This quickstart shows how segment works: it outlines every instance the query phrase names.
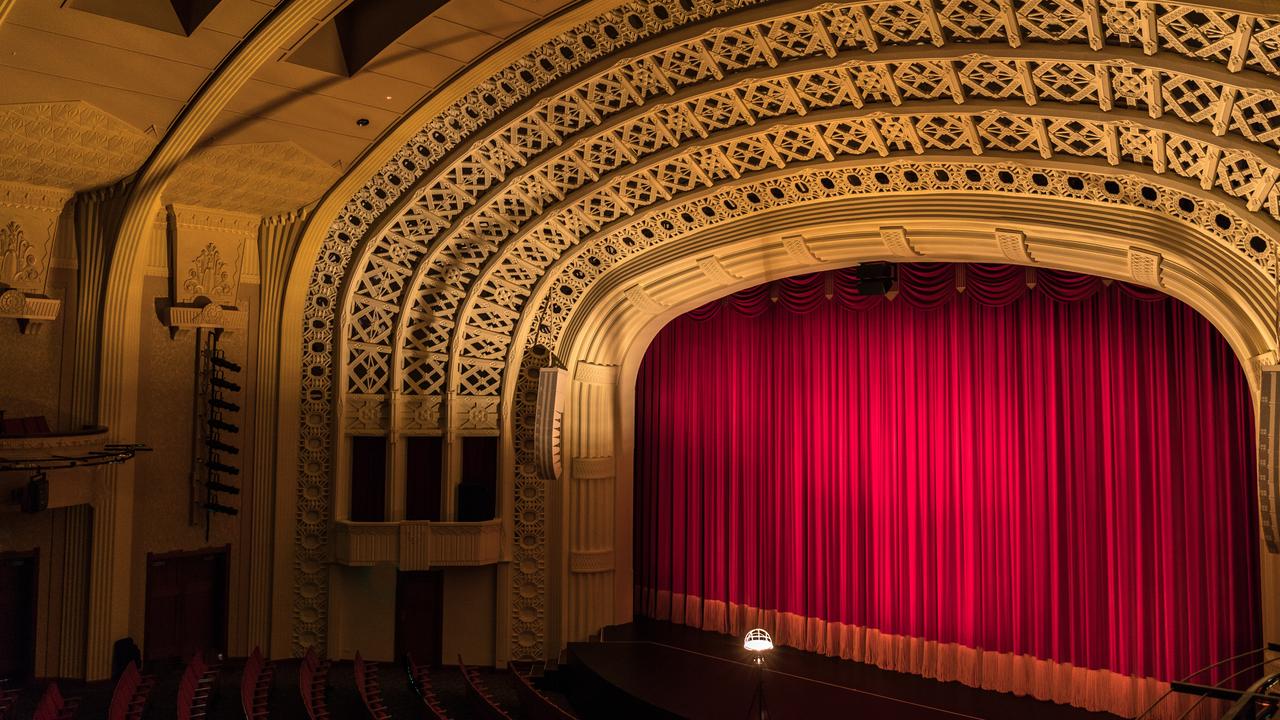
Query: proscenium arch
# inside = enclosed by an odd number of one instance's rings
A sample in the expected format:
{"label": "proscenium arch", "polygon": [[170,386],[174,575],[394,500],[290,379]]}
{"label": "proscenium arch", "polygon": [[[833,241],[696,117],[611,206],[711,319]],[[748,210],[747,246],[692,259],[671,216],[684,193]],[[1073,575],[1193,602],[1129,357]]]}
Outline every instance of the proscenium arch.
{"label": "proscenium arch", "polygon": [[[648,40],[635,35],[607,43],[614,55],[585,50],[581,38],[566,34],[530,54],[557,71],[539,72],[536,82],[506,90],[497,104],[474,103],[480,112],[473,118],[453,104],[415,135],[425,145],[381,146],[375,153],[393,160],[337,214],[343,197],[331,194],[304,236],[294,277],[314,271],[304,299],[298,283],[291,289],[284,331],[285,352],[303,351],[301,358],[286,356],[283,362],[303,364],[301,447],[297,456],[281,452],[282,468],[300,470],[298,498],[312,512],[331,513],[327,496],[316,501],[303,493],[328,492],[332,468],[329,433],[340,433],[327,398],[342,399],[346,387],[331,395],[332,381],[348,381],[333,370],[347,363],[348,334],[333,321],[349,307],[337,295],[336,286],[344,277],[355,298],[361,281],[383,286],[367,297],[380,301],[387,288],[399,295],[376,309],[379,328],[398,327],[404,336],[414,303],[424,297],[407,278],[427,275],[427,258],[445,257],[440,279],[456,276],[447,313],[422,314],[451,379],[441,381],[438,400],[446,403],[503,397],[502,428],[507,439],[520,403],[512,401],[512,373],[523,349],[522,341],[511,342],[513,326],[527,327],[538,304],[526,295],[563,251],[581,245],[629,217],[661,212],[695,195],[766,177],[760,166],[679,187],[658,202],[642,207],[617,196],[595,201],[597,209],[619,200],[627,209],[615,215],[583,213],[572,223],[557,215],[558,228],[537,235],[520,227],[528,221],[542,221],[603,186],[614,168],[580,169],[585,178],[524,194],[507,215],[487,213],[480,205],[517,182],[506,178],[543,172],[531,169],[562,152],[551,147],[582,149],[598,129],[647,113],[658,104],[673,105],[719,89],[730,104],[747,103],[739,82],[776,82],[783,110],[774,116],[738,109],[723,128],[707,128],[662,147],[698,147],[707,154],[717,140],[752,134],[736,126],[776,122],[783,132],[787,123],[812,128],[820,121],[839,121],[839,110],[828,117],[790,94],[801,92],[794,71],[838,69],[856,58],[876,66],[907,66],[930,87],[914,101],[910,90],[893,79],[900,72],[881,73],[880,106],[890,113],[875,118],[875,96],[853,113],[860,122],[875,124],[884,153],[874,146],[868,155],[894,154],[889,166],[954,161],[975,153],[1009,164],[1010,172],[1074,164],[1095,176],[1108,171],[1128,177],[1147,176],[1141,184],[1169,187],[1198,198],[1195,224],[1212,228],[1220,214],[1235,229],[1252,226],[1265,243],[1279,237],[1272,220],[1275,175],[1269,104],[1276,85],[1276,16],[1242,15],[1233,11],[1264,12],[1262,4],[1232,4],[1225,12],[1200,6],[1135,2],[1104,6],[1093,2],[927,3],[909,2],[858,2],[832,5],[798,2],[774,3],[720,15],[703,3],[672,3],[660,25],[670,31]],[[511,657],[532,657],[557,648],[567,636],[558,629],[547,635],[541,581],[543,560],[532,560],[528,574],[523,561],[514,563],[507,591],[513,608],[498,636],[510,642]],[[482,306],[489,279],[500,275],[512,238],[525,233],[548,253],[512,291],[512,304],[495,332],[493,304]],[[292,629],[295,650],[323,637],[325,581],[305,550],[296,556],[294,608],[308,611]],[[1230,267],[1219,291],[1250,287],[1244,307],[1257,308],[1253,271],[1266,276],[1272,264],[1267,252],[1249,254],[1250,234],[1227,240],[1253,262],[1254,271]],[[1056,60],[1090,66],[1078,73],[1082,94],[1048,99],[1034,69]],[[506,156],[487,155],[466,162],[466,142],[474,149],[521,116],[530,118],[528,142],[507,143]],[[391,388],[379,393],[394,423],[402,343],[365,343],[372,354],[383,354]],[[463,361],[482,360],[497,371],[479,396],[460,393]],[[1022,122],[1023,135],[1012,149],[982,138],[982,123]],[[779,174],[846,162],[846,153],[818,154],[773,163]],[[1001,65],[1002,89],[981,91],[972,80],[983,66]],[[298,546],[325,540],[323,521],[299,523]],[[903,117],[953,124],[941,134],[906,130]],[[541,86],[550,88],[550,100],[520,104],[517,98]],[[1155,104],[1137,102],[1125,83],[1135,78]],[[462,327],[482,341],[486,348],[479,354],[468,349]],[[799,37],[794,46],[771,44],[774,31]],[[453,427],[453,409],[447,404],[440,414],[443,430]],[[625,102],[597,107],[591,101],[613,93]],[[461,238],[446,255],[438,239],[446,234]],[[884,128],[896,123],[899,128],[895,146],[884,135]],[[940,47],[935,56],[914,46],[924,41]],[[593,89],[589,81],[613,72],[610,82]],[[716,60],[736,54],[747,59],[736,66]],[[507,514],[518,547],[523,529]],[[1080,131],[1088,136],[1077,153],[1071,147]],[[626,164],[647,161],[618,149]],[[1052,131],[1052,118],[1063,119],[1061,138]],[[772,140],[755,147],[781,155]],[[795,32],[794,16],[809,24],[809,30]],[[955,53],[952,41],[962,41],[970,53]],[[1099,160],[1060,159],[1073,154],[1096,156]],[[572,45],[568,63],[557,42]],[[501,87],[499,83],[481,84],[476,93]],[[298,447],[286,434],[280,448]],[[533,539],[533,559],[545,537]],[[508,441],[507,459],[520,454]],[[377,258],[378,268],[365,267],[366,258]],[[1167,140],[1188,141],[1171,151]],[[908,225],[911,217],[906,215],[890,225]],[[1180,93],[1199,96],[1184,105]],[[524,604],[526,590],[540,599]],[[431,197],[437,177],[442,194]],[[429,199],[423,208],[412,207],[419,198]],[[624,73],[644,66],[643,76]],[[955,142],[936,142],[949,132]],[[732,35],[740,45],[723,44]],[[309,327],[299,338],[304,317]],[[845,15],[833,25],[833,13]],[[684,163],[695,174],[697,163]],[[409,217],[415,226],[398,224]],[[529,507],[546,509],[540,500]],[[1147,162],[1145,171],[1132,163]]]}
{"label": "proscenium arch", "polygon": [[[514,441],[513,516],[522,517],[524,489],[539,485],[531,449],[534,369],[547,360],[529,353],[535,343],[549,343],[580,381],[575,384],[565,431],[566,479],[547,499],[530,501],[532,508],[558,508],[566,528],[551,556],[551,606],[559,609],[560,636],[571,640],[629,616],[629,458],[624,451],[631,429],[613,425],[613,417],[628,418],[632,396],[625,383],[653,333],[671,316],[709,299],[779,276],[873,259],[1017,262],[1143,282],[1189,302],[1219,328],[1236,352],[1256,391],[1257,367],[1272,355],[1274,283],[1271,273],[1229,241],[1211,218],[1222,208],[1194,183],[1167,179],[1154,183],[1140,172],[1063,162],[1024,167],[1003,158],[848,163],[842,168],[819,168],[714,190],[596,236],[567,253],[543,279],[523,319],[508,367],[503,402],[512,408],[504,433]],[[594,482],[612,479],[613,511],[574,517],[566,508],[600,508],[601,501],[574,497],[569,489],[580,466]],[[743,210],[738,216],[710,219],[700,209],[729,199]],[[889,247],[880,229],[902,228],[906,252]],[[746,197],[769,198],[774,187],[783,194],[753,212]],[[565,306],[560,312],[541,310],[548,296]],[[844,184],[851,175],[860,177],[861,194]],[[884,176],[894,187],[873,189],[876,176]],[[1266,586],[1276,585],[1275,567],[1267,568]],[[612,537],[615,545],[600,547],[600,537]],[[903,182],[909,172],[927,182]],[[596,538],[575,548],[575,538]],[[1026,193],[1027,186],[1041,188],[1038,196]],[[625,238],[644,245],[624,248]],[[1141,266],[1158,255],[1157,266]],[[645,229],[653,238],[639,242]]]}
{"label": "proscenium arch", "polygon": [[[1142,210],[1094,207],[1088,202],[1018,197],[996,204],[997,218],[977,195],[939,199],[935,211],[892,231],[903,230],[911,253],[905,256],[897,239],[887,241],[880,220],[839,220],[851,208],[847,202],[829,201],[833,211],[811,218],[781,214],[736,220],[669,241],[646,256],[638,254],[602,274],[583,295],[565,330],[552,345],[574,378],[565,407],[563,442],[565,476],[555,489],[565,531],[553,553],[552,594],[560,606],[565,635],[579,638],[605,625],[630,620],[632,613],[632,517],[636,379],[643,356],[654,336],[675,317],[706,302],[759,283],[799,273],[834,269],[869,260],[995,262],[1078,271],[1131,282],[1145,273],[1133,264],[1133,249],[1160,255],[1155,287],[1191,305],[1225,335],[1248,377],[1257,400],[1255,342],[1269,343],[1272,330],[1265,318],[1252,318],[1239,297],[1224,296],[1217,274],[1239,259],[1217,246],[1204,253],[1185,253],[1185,224],[1163,217],[1149,224]],[[516,382],[516,443],[528,431],[533,409],[518,396],[532,391],[537,377],[527,371],[546,360],[535,356]],[[1261,600],[1268,636],[1275,630],[1276,598],[1264,589]],[[1008,220],[1020,229],[1025,259],[1019,260],[1001,234],[1008,232]],[[1263,552],[1263,588],[1276,587],[1276,562]],[[1101,709],[1121,713],[1133,699],[1111,697]],[[593,559],[611,558],[613,565],[604,571]],[[1254,277],[1254,290],[1266,293],[1266,282]]]}

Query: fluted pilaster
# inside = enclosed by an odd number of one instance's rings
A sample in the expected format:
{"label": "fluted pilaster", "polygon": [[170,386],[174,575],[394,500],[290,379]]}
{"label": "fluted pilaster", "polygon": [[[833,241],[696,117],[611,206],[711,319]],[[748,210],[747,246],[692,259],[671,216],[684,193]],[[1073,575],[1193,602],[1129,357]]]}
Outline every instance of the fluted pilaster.
{"label": "fluted pilaster", "polygon": [[257,384],[254,402],[254,451],[252,477],[252,510],[249,518],[251,543],[249,549],[248,606],[248,646],[268,647],[270,638],[275,501],[276,451],[279,412],[280,344],[280,326],[285,284],[293,246],[302,223],[303,212],[263,219],[260,226],[258,243],[260,280],[256,354]]}

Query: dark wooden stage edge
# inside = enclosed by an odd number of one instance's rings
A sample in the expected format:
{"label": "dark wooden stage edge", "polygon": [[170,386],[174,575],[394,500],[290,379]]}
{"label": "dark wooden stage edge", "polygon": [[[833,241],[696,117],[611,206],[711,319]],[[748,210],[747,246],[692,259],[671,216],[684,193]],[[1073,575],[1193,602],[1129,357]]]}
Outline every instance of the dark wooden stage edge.
{"label": "dark wooden stage edge", "polygon": [[1067,706],[881,669],[873,666],[780,647],[770,653],[762,676],[749,662],[738,638],[664,622],[637,619],[634,623],[604,628],[599,642],[569,644],[567,654],[573,678],[571,698],[584,717],[637,718],[678,717],[695,719],[755,719],[759,716],[752,702],[761,676],[769,720],[809,719],[829,717],[917,720],[1027,719],[1044,720],[1118,720],[1116,715],[1090,712]]}

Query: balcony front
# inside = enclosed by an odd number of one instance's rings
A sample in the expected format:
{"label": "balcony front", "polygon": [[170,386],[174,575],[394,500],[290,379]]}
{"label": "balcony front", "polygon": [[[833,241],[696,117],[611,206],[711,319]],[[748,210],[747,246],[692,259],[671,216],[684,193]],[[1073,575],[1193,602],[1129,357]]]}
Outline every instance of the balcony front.
{"label": "balcony front", "polygon": [[401,521],[397,522],[357,522],[342,520],[335,523],[333,544],[335,562],[345,566],[396,565],[401,571],[414,571],[453,566],[478,566],[495,564],[503,559],[502,526],[501,518],[479,522]]}

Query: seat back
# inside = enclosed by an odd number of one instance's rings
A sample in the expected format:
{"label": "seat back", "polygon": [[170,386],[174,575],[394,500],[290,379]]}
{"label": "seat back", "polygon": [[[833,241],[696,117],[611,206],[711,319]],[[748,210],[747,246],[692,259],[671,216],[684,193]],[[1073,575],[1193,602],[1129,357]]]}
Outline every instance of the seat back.
{"label": "seat back", "polygon": [[532,672],[532,666],[526,669],[519,668],[510,662],[508,666],[517,679],[517,692],[525,712],[525,716],[531,720],[576,720],[576,717],[544,695],[533,683]]}
{"label": "seat back", "polygon": [[136,665],[131,659],[121,674],[114,689],[108,715],[109,720],[126,720],[130,706],[139,683],[140,675]]}
{"label": "seat back", "polygon": [[466,666],[461,655],[458,656],[458,664],[466,682],[467,692],[477,713],[486,720],[511,720],[510,715],[498,704],[496,700],[488,690],[478,672],[474,669]]}

